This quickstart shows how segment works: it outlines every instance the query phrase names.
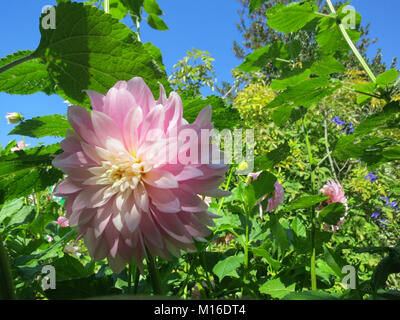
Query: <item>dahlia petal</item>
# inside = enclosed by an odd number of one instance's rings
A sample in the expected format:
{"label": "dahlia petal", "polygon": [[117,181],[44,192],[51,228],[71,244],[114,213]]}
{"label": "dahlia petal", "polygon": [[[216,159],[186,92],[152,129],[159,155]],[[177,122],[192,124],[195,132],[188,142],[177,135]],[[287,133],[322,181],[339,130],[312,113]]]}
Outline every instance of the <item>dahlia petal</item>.
{"label": "dahlia petal", "polygon": [[82,141],[81,144],[82,149],[85,155],[89,158],[96,163],[100,163],[104,160],[99,154],[97,151],[96,147],[88,144]]}
{"label": "dahlia petal", "polygon": [[164,244],[161,233],[153,220],[152,215],[149,213],[143,213],[142,217],[141,218],[140,228],[144,238],[145,239],[153,245],[158,248],[163,248]]}
{"label": "dahlia petal", "polygon": [[84,237],[85,245],[87,246],[89,253],[94,259],[98,261],[103,259],[107,256],[108,252],[108,247],[104,239],[102,238],[97,239],[95,237],[93,229],[89,228],[86,232]]}
{"label": "dahlia petal", "polygon": [[145,188],[144,187],[142,182],[140,182],[134,192],[134,197],[136,205],[142,210],[146,212],[149,212],[149,198]]}
{"label": "dahlia petal", "polygon": [[183,243],[193,243],[192,238],[190,234],[186,230],[183,224],[178,218],[176,214],[168,214],[161,212],[155,209],[152,210],[154,219],[161,227],[165,233],[169,235],[170,237]]}
{"label": "dahlia petal", "polygon": [[136,150],[138,146],[139,137],[138,135],[139,131],[138,130],[141,123],[143,119],[143,113],[141,107],[134,107],[136,108],[131,108],[127,114],[123,124],[124,139],[127,149],[130,153]]}
{"label": "dahlia petal", "polygon": [[137,105],[138,105],[143,109],[143,113],[146,114],[151,111],[151,110],[156,104],[154,97],[151,91],[142,78],[138,77],[136,77],[128,81],[127,86],[127,90],[132,94],[136,101]]}
{"label": "dahlia petal", "polygon": [[72,136],[68,136],[70,137],[66,137],[63,141],[60,142],[60,147],[64,150],[62,151],[72,153],[82,151],[79,138]]}
{"label": "dahlia petal", "polygon": [[115,122],[118,126],[122,126],[124,122],[125,117],[132,107],[136,105],[136,101],[132,95],[127,89],[127,83],[123,81],[119,81],[113,88],[111,88],[108,92],[105,98],[106,112]]}
{"label": "dahlia petal", "polygon": [[165,131],[169,131],[170,129],[175,128],[181,124],[181,122],[183,111],[183,105],[182,100],[179,95],[175,92],[171,92],[171,93],[167,102],[168,106],[165,111],[165,122],[164,127]]}
{"label": "dahlia petal", "polygon": [[159,98],[156,102],[156,104],[158,104],[165,105],[167,102],[167,98],[165,90],[162,84],[159,82],[160,91]]}
{"label": "dahlia petal", "polygon": [[125,221],[126,225],[130,232],[134,232],[136,230],[140,223],[142,214],[145,214],[141,212],[140,211],[135,205],[133,205],[130,211],[126,212],[124,216]]}
{"label": "dahlia petal", "polygon": [[105,203],[106,202],[103,198],[103,196],[105,188],[101,186],[88,186],[88,187],[81,191],[76,198],[73,204],[72,209],[73,211],[77,211],[81,210],[85,208],[93,208],[101,205]]}
{"label": "dahlia petal", "polygon": [[194,123],[195,124],[199,126],[200,128],[209,126],[211,124],[211,120],[212,110],[211,106],[207,106],[203,108],[198,115]]}
{"label": "dahlia petal", "polygon": [[127,263],[120,255],[114,256],[116,257],[108,256],[107,258],[110,268],[112,269],[114,273],[118,274],[122,272],[122,271],[125,267]]}
{"label": "dahlia petal", "polygon": [[86,109],[82,107],[78,106],[70,106],[68,109],[68,119],[72,127],[78,135],[88,143],[91,144],[97,144],[98,140],[94,134],[93,130],[93,126],[91,117]]}
{"label": "dahlia petal", "polygon": [[145,187],[151,199],[152,204],[157,207],[160,212],[171,213],[176,213],[180,211],[181,207],[179,199],[175,195],[174,193],[167,189],[161,189],[155,188],[149,185]]}
{"label": "dahlia petal", "polygon": [[92,109],[96,111],[104,112],[104,103],[105,97],[104,95],[91,90],[84,90],[88,95],[90,99],[91,103]]}
{"label": "dahlia petal", "polygon": [[98,111],[93,111],[91,117],[93,125],[94,131],[100,142],[104,145],[108,137],[110,137],[121,141],[122,137],[121,130],[113,119],[106,114]]}
{"label": "dahlia petal", "polygon": [[175,177],[170,173],[167,171],[156,169],[154,169],[150,171],[143,175],[143,179],[146,183],[158,188],[177,188],[178,184]]}
{"label": "dahlia petal", "polygon": [[82,152],[77,152],[72,154],[66,153],[60,154],[55,157],[52,162],[52,165],[56,167],[63,168],[78,168],[90,165],[94,165],[94,163],[90,158],[86,157],[84,153]]}
{"label": "dahlia petal", "polygon": [[164,122],[165,113],[163,105],[156,105],[144,118],[141,125],[140,132],[140,136],[139,145],[146,141],[153,141],[161,138],[164,133],[162,129],[162,126]]}
{"label": "dahlia petal", "polygon": [[196,178],[203,176],[203,171],[195,167],[191,166],[184,166],[182,171],[177,175],[174,177],[178,180],[176,181],[181,181],[188,180]]}
{"label": "dahlia petal", "polygon": [[70,178],[67,178],[58,183],[54,191],[53,190],[53,195],[58,196],[63,196],[68,194],[72,194],[78,192],[82,189],[77,183],[73,182]]}

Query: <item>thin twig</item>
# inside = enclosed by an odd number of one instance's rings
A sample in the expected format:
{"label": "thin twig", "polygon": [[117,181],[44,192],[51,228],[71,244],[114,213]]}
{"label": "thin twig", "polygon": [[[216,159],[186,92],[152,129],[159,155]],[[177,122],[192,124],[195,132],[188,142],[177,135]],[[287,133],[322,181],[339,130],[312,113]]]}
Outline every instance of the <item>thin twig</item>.
{"label": "thin twig", "polygon": [[334,167],[332,158],[331,156],[331,152],[329,148],[328,134],[327,125],[327,113],[325,107],[324,109],[324,137],[326,150],[329,161],[331,168],[332,173],[336,181],[337,179],[337,177],[336,172]]}

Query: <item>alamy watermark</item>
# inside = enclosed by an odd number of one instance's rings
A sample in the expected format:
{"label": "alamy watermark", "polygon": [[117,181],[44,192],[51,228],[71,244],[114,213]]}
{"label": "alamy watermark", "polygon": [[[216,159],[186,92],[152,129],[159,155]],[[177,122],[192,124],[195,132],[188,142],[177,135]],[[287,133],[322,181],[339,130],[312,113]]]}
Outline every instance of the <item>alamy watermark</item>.
{"label": "alamy watermark", "polygon": [[47,5],[42,8],[42,14],[44,15],[42,18],[41,23],[41,27],[46,30],[49,29],[56,29],[56,9],[55,7],[50,5]]}
{"label": "alamy watermark", "polygon": [[347,289],[356,289],[356,270],[354,266],[349,265],[345,265],[341,270],[342,274],[346,274],[345,275],[342,279],[342,285]]}
{"label": "alamy watermark", "polygon": [[42,286],[43,290],[54,289],[56,289],[56,271],[53,265],[45,265],[44,267],[43,265],[41,272],[45,275],[42,280]]}

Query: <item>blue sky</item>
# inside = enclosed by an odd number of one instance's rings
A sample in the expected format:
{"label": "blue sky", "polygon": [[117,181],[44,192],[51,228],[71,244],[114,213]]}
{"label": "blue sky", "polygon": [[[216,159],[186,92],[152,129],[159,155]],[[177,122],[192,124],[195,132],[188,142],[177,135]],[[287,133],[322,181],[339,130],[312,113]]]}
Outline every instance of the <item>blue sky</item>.
{"label": "blue sky", "polygon": [[[208,50],[215,59],[215,69],[219,83],[223,81],[231,81],[231,69],[241,63],[234,55],[232,48],[233,40],[242,41],[235,24],[240,20],[236,10],[240,9],[239,0],[158,0],[159,5],[165,13],[164,19],[170,30],[161,32],[154,30],[143,24],[141,36],[143,42],[151,42],[161,49],[165,66],[169,75],[172,67],[180,59],[185,56],[187,51],[194,47],[203,50]],[[38,21],[43,6],[56,4],[56,0],[1,0],[0,21],[0,58],[19,50],[35,49],[40,41]],[[351,3],[363,18],[363,23],[370,22],[371,26],[370,38],[378,37],[378,42],[370,47],[369,56],[373,58],[378,48],[382,48],[384,61],[389,65],[393,58],[400,55],[400,45],[398,38],[400,4],[400,0],[355,0]],[[8,125],[5,116],[7,112],[18,112],[23,113],[26,119],[38,116],[57,113],[65,114],[68,106],[63,103],[63,99],[55,95],[50,97],[40,93],[25,96],[9,95],[0,92],[0,142],[3,146],[13,139],[22,140],[20,136],[7,136],[8,132],[12,130],[13,125]],[[27,137],[26,141],[33,146],[39,142],[54,143],[60,139],[36,139]]]}

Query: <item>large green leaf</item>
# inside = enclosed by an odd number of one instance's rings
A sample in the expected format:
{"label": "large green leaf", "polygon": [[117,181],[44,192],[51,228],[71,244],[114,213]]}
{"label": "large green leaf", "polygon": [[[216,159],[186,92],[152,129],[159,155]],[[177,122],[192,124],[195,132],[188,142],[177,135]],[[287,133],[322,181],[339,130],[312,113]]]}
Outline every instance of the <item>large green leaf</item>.
{"label": "large green leaf", "polygon": [[121,294],[122,292],[121,290],[114,287],[114,282],[112,276],[108,276],[100,278],[97,278],[94,274],[89,277],[85,277],[77,279],[66,280],[60,281],[56,281],[56,289],[49,289],[45,291],[45,296],[51,300],[57,300],[84,299],[96,297],[107,296]]}
{"label": "large green leaf", "polygon": [[385,126],[389,120],[393,119],[396,115],[396,114],[400,113],[400,105],[398,101],[392,102],[386,105],[383,110],[370,116],[367,118],[357,126],[354,132],[354,136],[362,136],[372,132],[374,129],[378,129]]}
{"label": "large green leaf", "polygon": [[60,146],[57,144],[51,146],[31,148],[14,152],[8,155],[0,156],[0,203],[11,199],[29,195],[34,191],[39,191],[56,183],[63,175],[61,171],[51,166],[51,163],[55,155],[61,152]]}
{"label": "large green leaf", "polygon": [[263,171],[258,177],[256,180],[251,182],[253,186],[254,190],[255,199],[257,202],[266,194],[270,194],[274,192],[274,185],[277,179],[274,175],[266,171]]}
{"label": "large green leaf", "polygon": [[162,68],[141,43],[135,40],[135,34],[126,26],[102,11],[92,6],[86,6],[80,3],[60,3],[56,8],[56,18],[57,24],[56,29],[44,29],[40,27],[42,37],[39,45],[33,55],[45,61],[48,70],[58,85],[64,92],[70,102],[83,105],[89,106],[88,96],[81,90],[90,89],[104,94],[120,80],[129,80],[136,76],[142,77],[150,88],[158,95],[159,86],[158,82],[162,83],[168,90],[169,86],[166,75]]}
{"label": "large green leaf", "polygon": [[319,77],[317,78],[313,78],[303,81],[296,85],[289,87],[279,95],[271,102],[265,108],[271,108],[289,106],[299,106],[310,107],[316,104],[323,98],[329,95],[339,88],[339,84],[334,84],[330,82],[327,78],[323,77]]}
{"label": "large green leaf", "polygon": [[327,264],[338,278],[338,279],[342,280],[343,276],[342,269],[345,264],[346,264],[340,256],[335,252],[331,249],[325,245],[323,246],[324,254],[324,259]]}
{"label": "large green leaf", "polygon": [[324,222],[329,224],[332,225],[337,225],[337,224],[342,216],[343,217],[345,214],[346,209],[343,203],[335,202],[337,203],[332,203],[327,206],[321,211],[319,212],[318,219],[320,222]]}
{"label": "large green leaf", "polygon": [[398,250],[391,249],[388,256],[381,260],[375,269],[371,281],[371,286],[374,293],[379,289],[384,288],[386,282],[389,275],[393,273],[400,273],[400,255]]}
{"label": "large green leaf", "polygon": [[259,291],[262,293],[270,295],[273,298],[281,299],[283,298],[291,292],[295,291],[295,283],[289,284],[291,285],[286,285],[282,282],[280,278],[269,280],[264,283],[264,284],[260,286]]}
{"label": "large green leaf", "polygon": [[286,46],[283,42],[277,41],[272,44],[256,50],[247,56],[246,57],[244,62],[239,66],[238,65],[238,70],[245,72],[257,71],[264,67],[268,63],[275,60],[277,58],[287,58]]}
{"label": "large green leaf", "polygon": [[[109,0],[109,7],[110,11],[109,13],[115,18],[119,20],[122,20],[128,13],[128,9],[124,4],[124,3],[119,0]],[[104,0],[103,2],[103,8],[104,6]]]}
{"label": "large green leaf", "polygon": [[251,248],[251,250],[255,256],[257,256],[262,257],[266,259],[268,263],[274,271],[278,271],[280,269],[281,265],[281,263],[277,260],[273,258],[272,257],[270,253],[266,250],[261,248]]}
{"label": "large green leaf", "polygon": [[321,291],[313,291],[309,290],[311,291],[294,292],[290,293],[284,297],[282,298],[285,300],[339,300],[339,295],[334,293],[329,293]]}
{"label": "large green leaf", "polygon": [[290,152],[290,148],[287,142],[280,144],[277,148],[263,155],[259,156],[255,158],[254,163],[255,171],[266,170],[270,169],[275,165],[284,160],[289,156]]}
{"label": "large green leaf", "polygon": [[223,278],[227,276],[236,278],[240,278],[237,272],[237,270],[244,261],[244,257],[243,253],[239,253],[238,255],[228,257],[220,261],[214,266],[213,270],[214,274],[218,276],[219,281],[222,281]]}
{"label": "large green leaf", "polygon": [[321,194],[318,195],[316,195],[304,196],[293,201],[289,206],[285,208],[287,211],[291,211],[297,209],[305,209],[324,201],[328,199],[329,198]]}
{"label": "large green leaf", "polygon": [[398,145],[396,146],[392,146],[384,149],[382,153],[382,154],[386,159],[391,160],[400,160],[400,146]]}
{"label": "large green leaf", "polygon": [[217,96],[209,96],[205,99],[198,97],[188,97],[182,96],[183,102],[183,116],[189,123],[193,122],[196,118],[201,110],[205,107],[210,105],[212,108],[212,121],[215,128],[220,130],[227,129],[231,129],[235,127],[241,121],[238,111],[230,106],[227,106],[222,98]]}
{"label": "large green leaf", "polygon": [[385,148],[392,145],[393,141],[389,139],[377,136],[364,137],[361,141],[357,142],[355,140],[356,137],[352,135],[347,135],[339,139],[336,145],[334,152],[334,156],[341,160],[354,159],[359,159],[364,162],[367,163],[370,169],[377,167],[381,164],[390,161],[382,155]]}
{"label": "large green leaf", "polygon": [[267,10],[267,22],[269,26],[277,31],[288,33],[297,31],[303,27],[309,22],[315,18],[320,17],[314,12],[318,12],[318,8],[313,1],[308,1],[306,2],[295,2],[288,5],[287,6],[279,4]]}
{"label": "large green leaf", "polygon": [[296,85],[305,80],[309,78],[311,72],[308,68],[303,72],[286,78],[280,79],[274,79],[271,83],[271,88],[274,90],[283,90],[290,86],[292,86]]}
{"label": "large green leaf", "polygon": [[[317,33],[315,37],[318,44],[322,48],[324,52],[331,55],[338,51],[347,52],[350,50],[345,40],[337,22],[336,18],[331,16],[327,16],[320,19],[318,25],[318,29]],[[346,31],[350,38],[353,42],[357,42],[362,34],[358,31],[361,21],[361,17],[359,13],[351,10],[352,12],[348,11],[347,4],[343,4],[337,11],[339,17],[343,18],[349,14],[354,14],[355,18],[355,22],[354,29],[346,28]]]}
{"label": "large green leaf", "polygon": [[329,75],[333,73],[340,73],[346,71],[345,67],[341,63],[331,56],[325,56],[321,58],[321,59],[314,62],[310,69],[311,73],[318,75]]}
{"label": "large green leaf", "polygon": [[57,114],[45,116],[32,118],[32,119],[24,121],[17,125],[8,135],[20,135],[38,138],[48,136],[61,137],[65,137],[66,131],[71,128],[71,127],[67,119],[66,120],[64,116]]}
{"label": "large green leaf", "polygon": [[376,84],[380,85],[381,86],[385,86],[395,81],[399,77],[399,73],[398,71],[394,69],[391,69],[377,76],[376,80]]}
{"label": "large green leaf", "polygon": [[[13,67],[10,69],[0,74],[0,92],[5,92],[11,94],[32,94],[36,92],[43,92],[47,94],[51,94],[54,93],[55,85],[48,72],[47,72],[45,64],[41,63],[39,59],[33,59]],[[19,51],[0,60],[0,68],[22,58],[29,56],[34,52],[31,51]]]}
{"label": "large green leaf", "polygon": [[144,10],[148,13],[151,14],[159,15],[163,15],[163,11],[160,8],[156,0],[144,0],[143,3]]}
{"label": "large green leaf", "polygon": [[278,217],[274,215],[270,215],[270,226],[271,232],[280,250],[281,255],[285,255],[284,254],[289,248],[290,244],[285,230],[279,221]]}
{"label": "large green leaf", "polygon": [[147,18],[147,21],[150,27],[151,27],[154,29],[162,31],[168,30],[168,28],[165,22],[158,16],[154,14],[149,14]]}

